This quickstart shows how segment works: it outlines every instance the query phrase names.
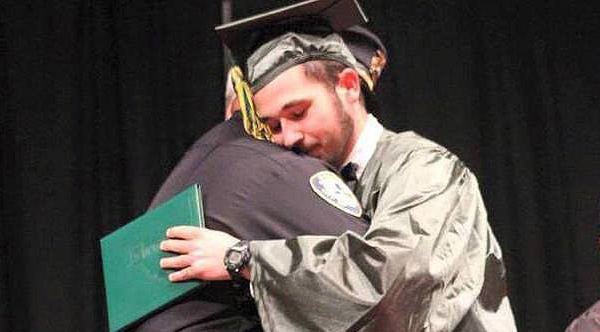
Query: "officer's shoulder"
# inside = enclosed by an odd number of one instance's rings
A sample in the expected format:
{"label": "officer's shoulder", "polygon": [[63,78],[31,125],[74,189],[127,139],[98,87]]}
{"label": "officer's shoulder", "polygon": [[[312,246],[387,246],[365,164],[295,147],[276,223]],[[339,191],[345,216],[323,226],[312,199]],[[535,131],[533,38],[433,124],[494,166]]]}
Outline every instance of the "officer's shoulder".
{"label": "officer's shoulder", "polygon": [[222,122],[213,127],[208,131],[198,138],[189,150],[197,149],[201,147],[214,146],[237,139],[242,136],[241,129],[236,127],[235,122],[231,121]]}
{"label": "officer's shoulder", "polygon": [[227,146],[247,149],[250,153],[248,153],[248,158],[252,158],[254,163],[261,164],[268,164],[272,168],[277,168],[289,172],[315,172],[328,169],[334,169],[330,165],[325,162],[301,153],[296,152],[268,142],[252,140],[238,140],[229,144]]}
{"label": "officer's shoulder", "polygon": [[204,160],[208,160],[223,164],[223,167],[229,170],[235,169],[246,172],[259,173],[261,177],[276,177],[283,176],[288,174],[305,175],[309,176],[317,172],[324,170],[333,169],[324,162],[314,158],[288,150],[269,142],[257,140],[246,136],[244,136],[217,144],[209,144],[205,141],[198,142],[191,153],[195,154],[202,155]]}

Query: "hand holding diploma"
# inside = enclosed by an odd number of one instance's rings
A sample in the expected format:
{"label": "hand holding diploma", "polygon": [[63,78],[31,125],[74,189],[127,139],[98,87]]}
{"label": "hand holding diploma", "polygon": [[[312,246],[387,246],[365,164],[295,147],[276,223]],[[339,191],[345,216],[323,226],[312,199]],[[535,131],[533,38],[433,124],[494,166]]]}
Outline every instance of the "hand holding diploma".
{"label": "hand holding diploma", "polygon": [[[230,280],[230,276],[225,267],[224,262],[224,257],[227,250],[240,240],[226,233],[193,226],[176,226],[168,229],[166,233],[167,239],[161,242],[160,249],[163,251],[175,253],[180,255],[160,259],[160,267],[164,269],[176,269],[177,271],[169,274],[169,280],[173,282],[183,281],[192,279],[209,280]],[[249,279],[250,272],[248,268],[243,271],[244,278]]]}

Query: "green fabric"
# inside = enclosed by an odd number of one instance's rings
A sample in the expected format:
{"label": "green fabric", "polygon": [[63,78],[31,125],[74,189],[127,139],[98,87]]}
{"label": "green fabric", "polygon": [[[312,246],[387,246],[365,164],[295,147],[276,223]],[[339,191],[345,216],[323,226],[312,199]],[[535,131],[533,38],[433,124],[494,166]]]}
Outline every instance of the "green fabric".
{"label": "green fabric", "polygon": [[409,132],[400,134],[384,131],[375,152],[358,183],[355,191],[367,214],[372,217],[371,227],[364,237],[348,232],[339,237],[307,236],[285,241],[255,241],[251,242],[252,262],[252,283],[255,299],[265,331],[486,331],[510,332],[516,329],[505,289],[504,271],[500,249],[487,221],[486,211],[481,199],[476,178],[456,157],[438,145]]}
{"label": "green fabric", "polygon": [[339,62],[352,68],[356,68],[368,72],[368,69],[356,60],[342,39],[338,34],[334,33],[324,37],[312,35],[289,32],[266,43],[256,50],[247,60],[247,77],[253,92],[256,92],[267,84],[284,71],[298,64],[315,60],[331,60]]}

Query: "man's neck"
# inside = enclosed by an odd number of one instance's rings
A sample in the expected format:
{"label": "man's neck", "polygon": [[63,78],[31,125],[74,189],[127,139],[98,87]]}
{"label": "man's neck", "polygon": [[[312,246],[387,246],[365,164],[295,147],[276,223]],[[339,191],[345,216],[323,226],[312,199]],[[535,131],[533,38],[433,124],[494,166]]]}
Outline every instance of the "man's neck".
{"label": "man's neck", "polygon": [[364,118],[360,130],[356,130],[356,138],[349,153],[340,167],[343,167],[351,162],[356,164],[356,174],[359,179],[367,163],[371,158],[375,150],[378,141],[383,131],[383,127],[374,116],[367,114]]}
{"label": "man's neck", "polygon": [[366,111],[364,114],[356,117],[352,119],[353,128],[352,133],[349,139],[349,143],[346,146],[345,152],[342,161],[343,161],[340,167],[342,167],[346,164],[348,159],[352,153],[355,148],[360,136],[364,129],[367,117]]}

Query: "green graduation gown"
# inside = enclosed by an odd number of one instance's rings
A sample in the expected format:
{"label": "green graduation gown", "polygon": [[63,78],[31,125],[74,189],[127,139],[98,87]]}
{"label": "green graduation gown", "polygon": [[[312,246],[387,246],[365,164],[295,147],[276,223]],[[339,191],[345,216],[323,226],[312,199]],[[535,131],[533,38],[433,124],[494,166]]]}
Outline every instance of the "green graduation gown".
{"label": "green graduation gown", "polygon": [[411,132],[395,133],[385,130],[379,140],[376,149],[357,184],[355,192],[372,224],[364,237],[349,231],[338,237],[326,236],[304,236],[289,240],[252,241],[250,246],[253,259],[251,265],[251,283],[264,331],[377,331],[487,331],[510,332],[516,329],[505,286],[505,272],[500,248],[491,230],[476,178],[459,159],[444,148]]}

